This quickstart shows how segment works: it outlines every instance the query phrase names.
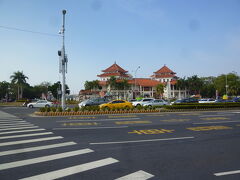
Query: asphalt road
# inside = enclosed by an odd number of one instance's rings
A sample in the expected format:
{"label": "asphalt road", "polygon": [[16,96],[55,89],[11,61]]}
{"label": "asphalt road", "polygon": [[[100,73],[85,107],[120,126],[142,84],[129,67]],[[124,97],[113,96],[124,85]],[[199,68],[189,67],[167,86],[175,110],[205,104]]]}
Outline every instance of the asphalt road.
{"label": "asphalt road", "polygon": [[37,117],[32,115],[34,110],[20,107],[0,107],[0,179],[6,180],[27,178],[32,179],[66,179],[107,180],[118,179],[122,180],[126,179],[137,180],[147,179],[168,180],[205,180],[240,179],[240,110],[230,111],[202,112],[161,113],[147,114],[121,114],[111,115],[55,117]]}

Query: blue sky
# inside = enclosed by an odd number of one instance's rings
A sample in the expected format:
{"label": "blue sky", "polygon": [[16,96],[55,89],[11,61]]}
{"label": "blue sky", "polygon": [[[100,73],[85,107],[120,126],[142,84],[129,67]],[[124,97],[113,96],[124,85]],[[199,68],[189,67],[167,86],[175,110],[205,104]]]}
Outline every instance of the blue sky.
{"label": "blue sky", "polygon": [[62,23],[62,9],[66,9],[66,50],[69,59],[68,72],[66,82],[74,94],[84,87],[85,80],[93,80],[98,79],[96,75],[115,62],[132,74],[138,66],[142,67],[137,71],[137,77],[148,77],[165,64],[180,77],[196,75],[201,76],[216,76],[234,71],[240,74],[240,0],[123,0],[8,0],[0,0],[0,46],[1,52],[0,60],[1,64],[0,81],[10,81],[10,77],[14,71],[23,71],[29,78],[28,82],[32,85],[37,85],[44,81],[55,82],[61,79],[58,69],[58,59],[57,52],[61,47],[61,36],[48,36],[12,30],[1,28],[3,26],[49,33],[57,35]]}

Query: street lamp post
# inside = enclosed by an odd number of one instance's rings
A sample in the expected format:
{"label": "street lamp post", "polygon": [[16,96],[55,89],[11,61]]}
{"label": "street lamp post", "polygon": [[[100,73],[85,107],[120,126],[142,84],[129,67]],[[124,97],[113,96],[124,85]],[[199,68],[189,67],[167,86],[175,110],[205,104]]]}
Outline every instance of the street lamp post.
{"label": "street lamp post", "polygon": [[58,51],[58,54],[60,58],[59,63],[59,73],[62,73],[62,88],[61,88],[62,90],[61,95],[62,93],[61,104],[61,105],[64,110],[66,106],[65,101],[66,88],[65,87],[65,73],[67,73],[67,65],[68,59],[66,54],[65,53],[65,18],[66,10],[62,10],[63,19],[63,23],[62,28],[60,31],[60,33],[62,36],[62,47],[61,51]]}
{"label": "street lamp post", "polygon": [[140,70],[140,66],[139,65],[135,71],[135,75],[134,73],[135,77],[134,88],[135,99],[136,97],[136,74],[138,70],[139,68]]}
{"label": "street lamp post", "polygon": [[227,73],[226,75],[226,87],[225,85],[226,89],[226,97],[228,93],[228,86],[227,82],[228,84],[227,79]]}

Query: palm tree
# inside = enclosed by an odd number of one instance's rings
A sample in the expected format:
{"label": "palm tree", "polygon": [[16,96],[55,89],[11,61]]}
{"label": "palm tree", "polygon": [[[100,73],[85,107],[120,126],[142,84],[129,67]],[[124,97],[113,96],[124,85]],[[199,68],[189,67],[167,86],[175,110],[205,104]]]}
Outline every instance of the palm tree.
{"label": "palm tree", "polygon": [[126,79],[125,79],[123,80],[122,80],[118,82],[116,82],[115,86],[117,90],[123,90],[123,95],[126,100],[126,93],[125,92],[128,88],[129,90],[130,85]]}
{"label": "palm tree", "polygon": [[28,79],[28,77],[23,74],[23,70],[22,72],[18,71],[16,72],[14,72],[13,75],[10,76],[11,81],[14,85],[15,83],[17,87],[17,99],[21,99],[23,94],[23,85],[26,84],[26,79]]}
{"label": "palm tree", "polygon": [[111,89],[115,89],[117,86],[116,77],[115,76],[111,76],[110,79],[107,80],[108,87],[109,85],[110,87],[110,92],[111,90]]}
{"label": "palm tree", "polygon": [[180,100],[181,96],[181,90],[185,89],[185,92],[188,85],[187,84],[187,79],[186,81],[185,76],[184,78],[180,78],[177,80],[176,87],[179,91],[179,97],[178,97]]}
{"label": "palm tree", "polygon": [[163,84],[158,84],[156,87],[156,94],[162,98],[163,97],[164,89],[165,85]]}
{"label": "palm tree", "polygon": [[188,77],[187,82],[188,82],[189,90],[191,94],[195,94],[196,96],[196,94],[200,94],[200,89],[202,88],[203,84],[203,80],[201,79],[196,75],[195,75],[191,77]]}

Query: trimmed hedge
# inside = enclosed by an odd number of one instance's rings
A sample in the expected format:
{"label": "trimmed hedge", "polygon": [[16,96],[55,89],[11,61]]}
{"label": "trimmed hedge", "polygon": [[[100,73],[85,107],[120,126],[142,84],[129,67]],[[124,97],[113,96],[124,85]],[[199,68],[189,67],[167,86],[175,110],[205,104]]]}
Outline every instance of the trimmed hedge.
{"label": "trimmed hedge", "polygon": [[228,102],[230,103],[198,103],[180,104],[169,105],[164,107],[166,109],[171,109],[169,110],[178,109],[204,109],[221,108],[227,108],[240,107],[240,103],[234,103]]}

